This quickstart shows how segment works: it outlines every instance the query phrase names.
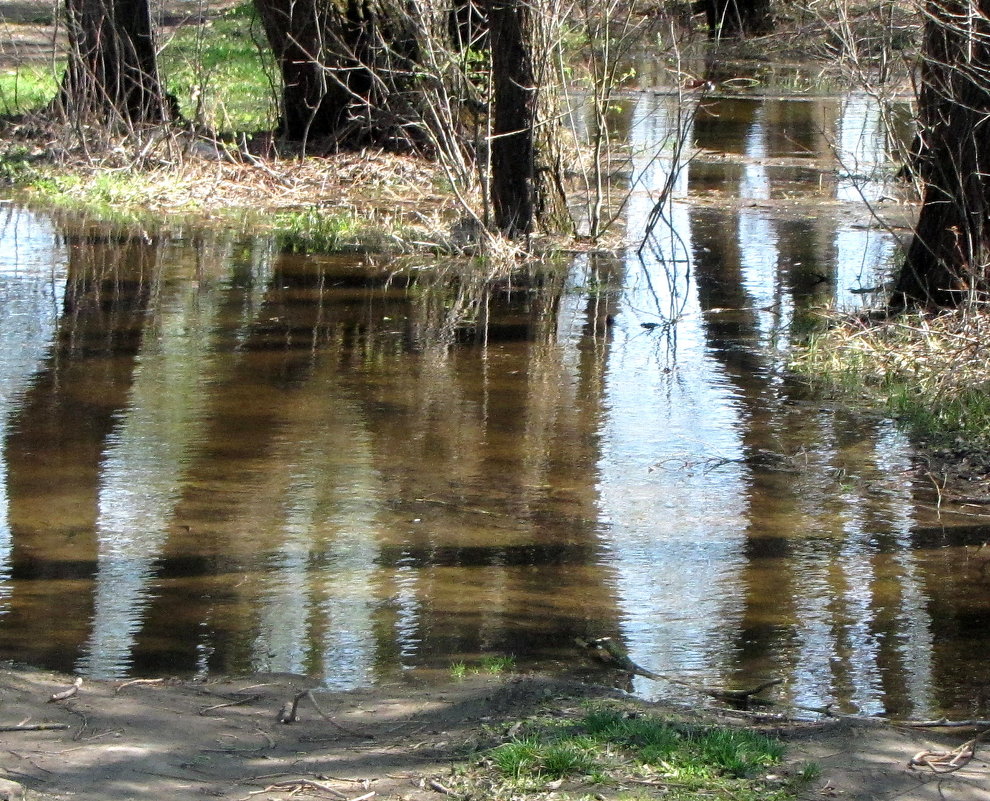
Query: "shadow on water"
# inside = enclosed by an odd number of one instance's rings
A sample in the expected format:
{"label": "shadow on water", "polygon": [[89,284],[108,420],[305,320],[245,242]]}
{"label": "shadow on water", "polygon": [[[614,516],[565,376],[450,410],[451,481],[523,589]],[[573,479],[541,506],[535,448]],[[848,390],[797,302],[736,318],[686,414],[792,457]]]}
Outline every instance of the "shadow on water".
{"label": "shadow on water", "polygon": [[[668,187],[651,239],[620,257],[586,255],[509,280],[478,281],[468,263],[417,264],[275,253],[269,240],[214,231],[119,231],[7,206],[0,233],[0,433],[0,655],[97,677],[263,670],[305,672],[334,687],[356,687],[411,669],[434,670],[492,653],[512,653],[523,667],[572,664],[574,636],[620,636],[640,664],[712,685],[750,684],[770,675],[784,677],[783,694],[796,702],[917,716],[952,710],[988,713],[988,574],[976,555],[988,530],[935,515],[929,490],[912,478],[910,446],[890,423],[813,399],[786,372],[789,344],[821,302],[855,306],[886,278],[899,244],[851,200],[885,198],[886,137],[878,111],[865,98],[780,100],[704,97],[689,134],[705,156],[673,166],[672,131],[685,123],[667,97],[643,94],[616,113],[616,126],[631,142],[638,182],[628,204],[627,227],[640,231]],[[640,693],[670,695],[671,689],[636,680]]]}

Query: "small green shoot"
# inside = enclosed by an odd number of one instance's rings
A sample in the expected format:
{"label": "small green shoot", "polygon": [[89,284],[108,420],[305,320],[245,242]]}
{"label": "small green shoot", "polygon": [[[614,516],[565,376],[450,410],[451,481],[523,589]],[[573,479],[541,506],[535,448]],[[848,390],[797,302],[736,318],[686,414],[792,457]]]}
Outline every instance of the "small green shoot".
{"label": "small green shoot", "polygon": [[462,660],[451,664],[449,671],[452,679],[456,681],[461,681],[465,678],[467,671],[467,666]]}
{"label": "small green shoot", "polygon": [[490,656],[482,659],[481,664],[481,670],[492,675],[498,675],[510,672],[514,669],[515,663],[513,656]]}

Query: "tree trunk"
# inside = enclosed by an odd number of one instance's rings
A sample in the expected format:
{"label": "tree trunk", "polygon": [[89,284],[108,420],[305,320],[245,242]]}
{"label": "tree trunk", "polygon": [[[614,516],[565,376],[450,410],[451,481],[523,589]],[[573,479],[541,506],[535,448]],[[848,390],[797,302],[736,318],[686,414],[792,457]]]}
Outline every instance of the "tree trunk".
{"label": "tree trunk", "polygon": [[254,0],[267,37],[280,68],[283,86],[281,133],[287,140],[304,144],[319,139],[329,146],[348,149],[374,145],[397,151],[416,149],[423,141],[416,106],[416,67],[421,26],[416,10],[396,0]]}
{"label": "tree trunk", "polygon": [[551,77],[554,24],[536,0],[489,0],[488,13],[493,89],[491,160],[491,199],[496,226],[509,236],[526,235],[538,230],[569,233],[574,230],[562,185],[561,127],[554,81]]}
{"label": "tree trunk", "polygon": [[709,32],[711,38],[740,38],[768,33],[773,26],[769,0],[703,0]]}
{"label": "tree trunk", "polygon": [[990,127],[987,123],[990,113],[990,0],[978,0],[978,8],[953,0],[932,0],[927,7],[924,60],[919,105],[919,119],[924,146],[917,169],[925,184],[923,203],[914,237],[896,283],[892,304],[896,309],[912,302],[949,307],[967,299],[974,292],[985,293],[990,287],[987,270],[990,265]]}
{"label": "tree trunk", "polygon": [[160,123],[174,115],[159,79],[155,44],[153,38],[148,0],[66,0],[68,62],[55,107],[70,118],[86,121],[96,118],[127,123]]}

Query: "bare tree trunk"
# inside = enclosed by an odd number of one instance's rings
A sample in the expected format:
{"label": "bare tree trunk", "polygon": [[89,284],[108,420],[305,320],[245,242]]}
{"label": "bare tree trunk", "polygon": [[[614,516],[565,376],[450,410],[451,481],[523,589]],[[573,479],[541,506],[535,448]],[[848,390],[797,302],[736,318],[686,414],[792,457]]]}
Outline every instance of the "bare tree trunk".
{"label": "bare tree trunk", "polygon": [[524,235],[540,230],[551,232],[571,232],[573,228],[562,184],[561,128],[554,80],[550,77],[553,47],[554,21],[537,0],[490,0],[487,7],[492,64],[493,93],[491,159],[491,198],[496,226],[509,236]]}
{"label": "bare tree trunk", "polygon": [[69,46],[67,66],[55,107],[64,114],[78,120],[89,120],[94,117],[130,123],[160,123],[174,115],[160,82],[148,0],[66,0],[67,33]]}
{"label": "bare tree trunk", "polygon": [[287,140],[304,143],[320,140],[333,147],[356,148],[373,145],[399,151],[414,149],[423,142],[416,106],[417,55],[419,51],[417,9],[398,0],[255,0],[266,34],[280,68],[283,83],[281,133]]}
{"label": "bare tree trunk", "polygon": [[951,307],[974,294],[988,291],[988,268],[990,264],[990,124],[990,0],[966,3],[955,0],[930,0],[927,10],[922,86],[919,98],[920,137],[923,145],[918,168],[925,185],[923,204],[913,240],[897,280],[891,304],[896,308],[912,302]]}

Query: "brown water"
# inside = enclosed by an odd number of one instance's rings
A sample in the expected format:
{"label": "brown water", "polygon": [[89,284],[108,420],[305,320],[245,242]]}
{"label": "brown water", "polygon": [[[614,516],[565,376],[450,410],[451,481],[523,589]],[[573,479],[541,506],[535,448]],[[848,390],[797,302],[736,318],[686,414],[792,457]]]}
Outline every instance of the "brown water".
{"label": "brown water", "polygon": [[[452,662],[511,653],[521,667],[574,664],[574,636],[617,636],[639,664],[701,683],[728,687],[780,675],[784,698],[866,713],[990,713],[990,575],[973,553],[990,535],[975,518],[935,512],[929,486],[911,477],[909,444],[890,422],[814,399],[786,373],[789,342],[816,303],[861,304],[896,260],[896,243],[857,203],[889,192],[875,171],[886,159],[879,115],[866,97],[839,100],[712,100],[695,120],[697,145],[731,155],[728,165],[701,159],[674,171],[674,198],[643,257],[578,256],[530,282],[456,289],[453,264],[277,254],[267,239],[219,231],[119,231],[8,205],[0,230],[0,656],[97,677],[277,670],[309,673],[334,688],[362,686],[407,670],[443,673]],[[640,183],[629,207],[629,230],[639,231],[673,165],[663,144],[676,124],[669,98],[644,94],[627,102],[616,120],[635,148]],[[667,695],[671,689],[636,680],[638,692]]]}

